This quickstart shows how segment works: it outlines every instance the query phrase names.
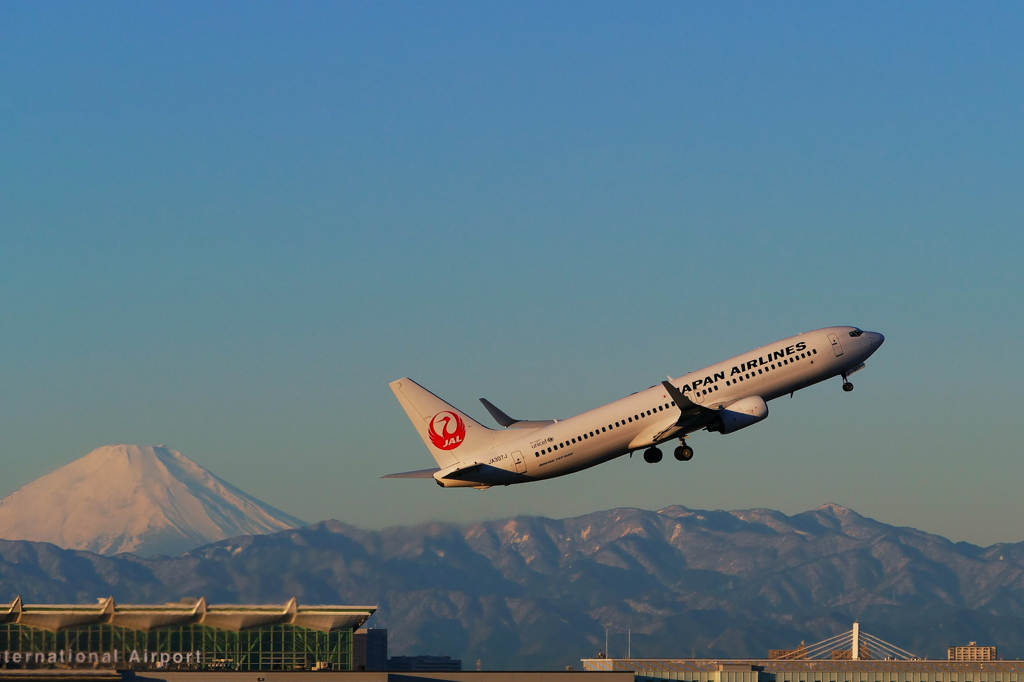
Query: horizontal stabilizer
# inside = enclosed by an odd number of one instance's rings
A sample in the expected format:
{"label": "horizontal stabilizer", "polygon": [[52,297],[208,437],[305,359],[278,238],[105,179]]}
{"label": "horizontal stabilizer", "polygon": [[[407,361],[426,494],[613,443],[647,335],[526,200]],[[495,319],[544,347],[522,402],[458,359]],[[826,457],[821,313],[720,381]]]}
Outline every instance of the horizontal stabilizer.
{"label": "horizontal stabilizer", "polygon": [[391,474],[380,477],[383,478],[404,478],[408,479],[412,478],[419,479],[432,479],[436,472],[440,471],[439,467],[430,469],[418,470]]}
{"label": "horizontal stabilizer", "polygon": [[441,477],[447,479],[463,479],[470,475],[479,473],[483,469],[485,465],[477,463],[469,466],[457,468],[447,472]]}
{"label": "horizontal stabilizer", "polygon": [[498,424],[503,427],[509,427],[516,423],[518,420],[513,419],[486,399],[481,397],[479,400]]}
{"label": "horizontal stabilizer", "polygon": [[489,487],[493,485],[505,485],[516,482],[521,478],[518,474],[483,463],[479,463],[466,466],[458,465],[441,471],[435,478],[446,487]]}
{"label": "horizontal stabilizer", "polygon": [[498,424],[505,428],[524,429],[532,429],[541,428],[556,422],[553,420],[519,420],[512,418],[494,405],[485,398],[480,398],[479,400]]}

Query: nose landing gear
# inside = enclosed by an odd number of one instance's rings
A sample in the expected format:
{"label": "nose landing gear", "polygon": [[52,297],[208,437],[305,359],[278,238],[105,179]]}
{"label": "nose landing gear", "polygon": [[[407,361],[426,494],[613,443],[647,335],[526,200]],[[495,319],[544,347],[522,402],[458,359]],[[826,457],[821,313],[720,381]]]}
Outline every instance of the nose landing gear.
{"label": "nose landing gear", "polygon": [[842,374],[843,382],[842,389],[846,392],[850,392],[854,390],[854,385],[848,380],[846,372]]}
{"label": "nose landing gear", "polygon": [[692,459],[694,454],[694,450],[685,443],[675,448],[673,453],[675,458],[679,461],[688,461]]}
{"label": "nose landing gear", "polygon": [[643,456],[645,462],[650,463],[656,463],[661,461],[663,456],[661,450],[655,447],[651,447],[644,451]]}

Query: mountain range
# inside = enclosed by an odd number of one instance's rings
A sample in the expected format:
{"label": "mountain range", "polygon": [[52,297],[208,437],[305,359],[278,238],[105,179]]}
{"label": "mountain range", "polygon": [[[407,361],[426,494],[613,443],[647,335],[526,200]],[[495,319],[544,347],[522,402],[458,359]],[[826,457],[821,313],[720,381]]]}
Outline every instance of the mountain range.
{"label": "mountain range", "polygon": [[907,528],[890,526],[835,504],[791,516],[773,510],[703,511],[674,506],[659,510],[615,509],[563,520],[521,517],[463,525],[432,523],[370,532],[334,520],[263,535],[248,535],[221,540],[175,557],[104,556],[30,541],[0,541],[0,598],[10,600],[20,593],[26,602],[89,603],[112,594],[120,602],[161,603],[199,594],[220,603],[283,603],[293,595],[306,604],[378,604],[380,610],[368,625],[389,628],[391,654],[444,653],[471,663],[480,658],[486,669],[557,669],[598,653],[609,631],[611,656],[624,656],[629,631],[634,657],[766,657],[768,648],[789,648],[846,631],[857,618],[864,630],[924,657],[944,658],[946,646],[974,641],[998,645],[1003,658],[1024,655],[1024,543],[978,547]]}
{"label": "mountain range", "polygon": [[272,532],[302,526],[304,522],[266,504],[224,481],[179,452],[163,446],[112,445],[101,447],[14,492],[0,502],[0,538],[50,542],[66,548],[87,550],[104,554],[131,552],[142,555],[165,554],[173,556],[207,543],[239,535]]}

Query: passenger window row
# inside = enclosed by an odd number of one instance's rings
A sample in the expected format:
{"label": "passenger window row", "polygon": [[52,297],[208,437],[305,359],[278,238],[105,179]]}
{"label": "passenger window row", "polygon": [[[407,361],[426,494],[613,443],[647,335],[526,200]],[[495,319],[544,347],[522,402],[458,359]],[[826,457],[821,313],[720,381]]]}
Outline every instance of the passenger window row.
{"label": "passenger window row", "polygon": [[666,403],[619,421],[617,421],[605,427],[588,432],[576,437],[549,447],[543,448],[535,452],[535,457],[562,449],[568,446],[607,432],[646,417],[671,408],[676,405],[674,401]]}

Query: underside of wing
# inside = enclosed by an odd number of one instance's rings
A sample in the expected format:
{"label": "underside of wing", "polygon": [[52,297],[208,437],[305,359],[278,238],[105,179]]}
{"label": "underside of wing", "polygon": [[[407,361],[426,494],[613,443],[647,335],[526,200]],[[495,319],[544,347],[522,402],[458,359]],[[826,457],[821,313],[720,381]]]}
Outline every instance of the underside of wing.
{"label": "underside of wing", "polygon": [[436,472],[440,471],[439,467],[427,469],[405,472],[396,473],[383,476],[380,478],[395,478],[432,479]]}

